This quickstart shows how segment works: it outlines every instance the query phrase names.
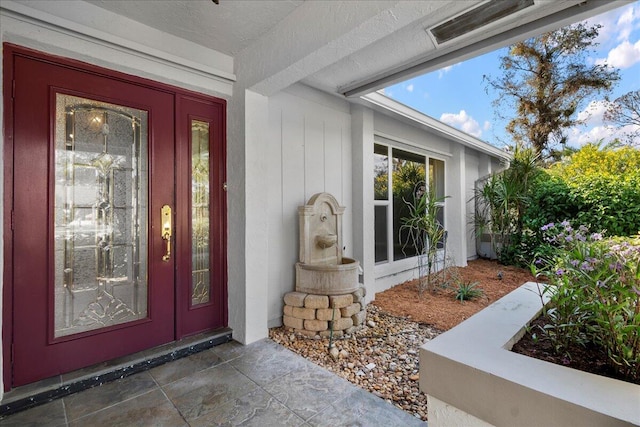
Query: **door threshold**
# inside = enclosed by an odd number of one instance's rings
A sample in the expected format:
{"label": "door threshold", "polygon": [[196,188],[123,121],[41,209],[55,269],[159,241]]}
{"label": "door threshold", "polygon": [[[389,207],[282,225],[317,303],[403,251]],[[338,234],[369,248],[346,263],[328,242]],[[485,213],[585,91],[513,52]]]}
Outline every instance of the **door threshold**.
{"label": "door threshold", "polygon": [[40,381],[15,388],[5,393],[0,406],[0,417],[13,414],[78,392],[138,373],[187,356],[203,351],[232,340],[232,330],[228,328],[224,328],[202,333],[133,354],[68,373],[45,379]]}

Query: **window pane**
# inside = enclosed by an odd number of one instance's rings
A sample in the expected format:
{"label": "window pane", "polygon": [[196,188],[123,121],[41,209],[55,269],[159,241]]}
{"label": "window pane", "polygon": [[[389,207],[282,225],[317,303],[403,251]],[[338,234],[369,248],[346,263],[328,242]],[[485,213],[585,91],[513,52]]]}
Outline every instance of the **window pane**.
{"label": "window pane", "polygon": [[426,157],[396,149],[393,149],[392,160],[393,175],[392,176],[393,198],[393,229],[394,251],[394,260],[402,259],[415,256],[420,252],[420,248],[416,248],[410,240],[409,233],[405,230],[401,231],[403,219],[409,215],[409,209],[406,202],[414,203],[414,193],[423,187],[426,177],[425,173]]}
{"label": "window pane", "polygon": [[74,96],[56,94],[55,151],[55,251],[54,255],[55,291],[54,337],[61,337],[147,318],[147,142],[148,136],[146,111]]}
{"label": "window pane", "polygon": [[210,218],[209,213],[210,195],[209,191],[210,173],[209,150],[209,123],[200,121],[192,120],[191,125],[191,160],[192,194],[191,198],[192,208],[191,226],[192,230],[192,263],[191,304],[195,305],[209,302],[210,296],[210,252],[209,248],[210,236]]}
{"label": "window pane", "polygon": [[[437,209],[436,218],[439,224],[444,228],[444,207],[440,206]],[[442,238],[438,243],[437,247],[440,249],[444,248],[444,246],[447,236],[447,232],[446,230]]]}
{"label": "window pane", "polygon": [[374,200],[388,200],[388,147],[378,144],[374,144]]}
{"label": "window pane", "polygon": [[387,225],[387,214],[388,206],[375,206],[374,214],[375,218],[375,263],[388,261],[388,257],[387,244],[388,240]]}
{"label": "window pane", "polygon": [[430,188],[435,191],[437,198],[441,199],[445,197],[444,172],[444,162],[440,160],[430,159],[429,162],[429,178]]}

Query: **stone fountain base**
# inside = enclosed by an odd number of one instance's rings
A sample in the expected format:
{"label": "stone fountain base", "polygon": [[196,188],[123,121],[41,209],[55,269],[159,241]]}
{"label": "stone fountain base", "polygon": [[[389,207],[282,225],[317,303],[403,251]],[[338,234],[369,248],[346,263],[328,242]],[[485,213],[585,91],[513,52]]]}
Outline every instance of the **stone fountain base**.
{"label": "stone fountain base", "polygon": [[299,292],[292,292],[285,294],[284,299],[285,304],[283,320],[284,326],[306,337],[312,338],[318,335],[322,337],[329,337],[333,329],[333,336],[337,338],[350,334],[362,328],[366,321],[366,308],[364,299],[366,292],[365,287],[360,287],[355,291],[349,294],[329,296]]}

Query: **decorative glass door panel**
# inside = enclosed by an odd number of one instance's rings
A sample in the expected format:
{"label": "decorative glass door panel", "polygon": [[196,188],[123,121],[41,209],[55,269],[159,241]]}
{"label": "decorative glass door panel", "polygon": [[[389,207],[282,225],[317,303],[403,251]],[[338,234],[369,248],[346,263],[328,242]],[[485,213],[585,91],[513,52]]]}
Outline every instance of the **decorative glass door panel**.
{"label": "decorative glass door panel", "polygon": [[178,97],[177,105],[176,196],[176,209],[184,215],[177,219],[177,228],[186,230],[176,235],[177,291],[177,319],[176,326],[177,336],[181,337],[220,327],[226,325],[226,228],[225,224],[226,208],[224,188],[225,166],[225,146],[223,142],[224,110],[220,104],[207,99],[184,95]]}
{"label": "decorative glass door panel", "polygon": [[146,234],[147,202],[147,112],[63,94],[56,94],[55,155],[55,311],[54,338],[142,319],[147,316]]}
{"label": "decorative glass door panel", "polygon": [[191,301],[192,306],[209,302],[210,298],[210,211],[210,167],[209,144],[209,123],[191,119],[191,186],[192,190],[191,201],[192,264]]}

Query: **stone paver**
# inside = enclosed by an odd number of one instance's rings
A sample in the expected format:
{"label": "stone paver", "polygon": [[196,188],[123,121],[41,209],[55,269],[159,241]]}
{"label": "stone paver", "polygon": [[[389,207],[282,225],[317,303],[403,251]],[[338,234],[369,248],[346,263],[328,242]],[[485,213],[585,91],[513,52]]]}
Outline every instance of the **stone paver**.
{"label": "stone paver", "polygon": [[331,426],[346,425],[381,426],[427,426],[423,422],[362,389],[297,355],[268,339],[245,346],[232,342],[218,346],[199,355],[194,355],[112,383],[91,389],[0,419],[0,426],[112,426],[116,425],[137,426],[187,426],[234,425],[259,426],[270,425],[295,426]]}

